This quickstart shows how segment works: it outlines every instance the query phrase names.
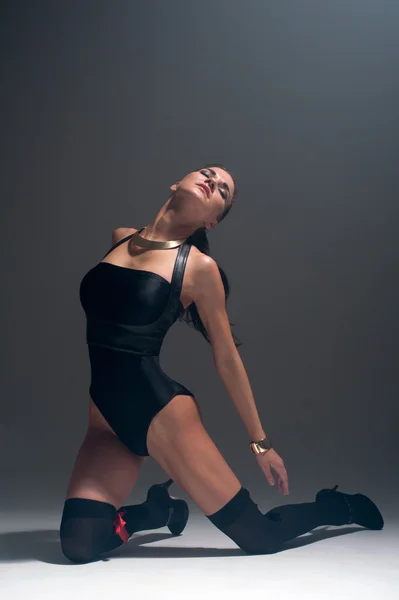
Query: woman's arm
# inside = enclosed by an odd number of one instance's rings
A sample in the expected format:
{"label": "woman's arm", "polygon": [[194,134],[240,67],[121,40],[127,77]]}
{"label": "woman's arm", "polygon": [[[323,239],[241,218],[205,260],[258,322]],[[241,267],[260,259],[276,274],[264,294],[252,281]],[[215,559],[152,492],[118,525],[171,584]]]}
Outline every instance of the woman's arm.
{"label": "woman's arm", "polygon": [[236,349],[237,356],[228,360],[216,367],[219,374],[248,432],[251,441],[259,441],[267,436],[261,424],[259,416],[247,374],[241,358]]}
{"label": "woman's arm", "polygon": [[211,342],[214,364],[248,432],[251,441],[257,441],[267,436],[261,424],[248,377],[241,358],[234,343],[225,305],[225,292],[216,262],[210,257],[202,254],[197,257],[193,270],[192,285],[190,295],[195,303],[200,317],[205,327]]}

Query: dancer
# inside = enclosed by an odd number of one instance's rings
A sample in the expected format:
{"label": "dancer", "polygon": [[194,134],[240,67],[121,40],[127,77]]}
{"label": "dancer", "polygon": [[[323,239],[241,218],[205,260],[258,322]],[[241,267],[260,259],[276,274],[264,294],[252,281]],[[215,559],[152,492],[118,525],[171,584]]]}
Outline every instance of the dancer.
{"label": "dancer", "polygon": [[[236,196],[236,183],[225,166],[212,164],[188,174],[170,187],[169,197],[151,223],[139,229],[118,228],[113,232],[112,246],[103,259],[86,273],[80,284],[80,299],[87,318],[86,333],[91,370],[88,429],[76,459],[66,495],[60,530],[61,544],[64,555],[74,562],[89,562],[127,542],[134,532],[167,526],[173,535],[180,535],[188,520],[188,503],[169,495],[169,487],[175,481],[193,500],[209,520],[247,554],[265,554],[279,551],[284,543],[321,525],[356,523],[371,529],[382,529],[383,520],[378,508],[366,495],[338,493],[337,488],[319,490],[313,502],[280,506],[263,515],[221,454],[203,426],[200,409],[193,393],[163,372],[159,359],[162,342],[170,327],[180,318],[198,330],[210,344],[215,366],[248,432],[250,449],[271,486],[276,483],[281,494],[288,495],[288,478],[283,460],[274,449],[261,424],[246,373],[237,349],[240,343],[232,332],[226,311],[229,284],[225,273],[210,256],[207,232],[215,228],[229,212]],[[151,486],[144,504],[123,505],[137,481],[142,463],[150,455],[170,477],[165,483]]]}

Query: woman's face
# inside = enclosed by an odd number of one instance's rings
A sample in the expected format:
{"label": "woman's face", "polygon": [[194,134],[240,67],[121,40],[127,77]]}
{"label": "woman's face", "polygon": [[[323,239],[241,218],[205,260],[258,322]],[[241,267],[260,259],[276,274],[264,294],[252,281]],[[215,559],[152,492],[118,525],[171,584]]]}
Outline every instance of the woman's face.
{"label": "woman's face", "polygon": [[172,185],[170,189],[174,192],[175,197],[184,198],[185,200],[189,197],[195,200],[195,203],[185,204],[185,208],[191,212],[190,208],[192,207],[194,217],[203,222],[209,230],[217,224],[217,218],[231,202],[234,194],[234,182],[230,174],[226,171],[219,167],[207,167],[200,170],[188,174],[180,181]]}

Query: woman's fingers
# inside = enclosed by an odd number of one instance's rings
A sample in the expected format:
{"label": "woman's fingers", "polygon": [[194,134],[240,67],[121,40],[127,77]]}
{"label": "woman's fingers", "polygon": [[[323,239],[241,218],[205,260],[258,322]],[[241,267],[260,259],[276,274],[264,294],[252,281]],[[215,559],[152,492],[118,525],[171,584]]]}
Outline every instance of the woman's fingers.
{"label": "woman's fingers", "polygon": [[[273,475],[270,468],[270,463],[263,458],[258,458],[258,462],[260,466],[266,477],[266,478],[270,485],[275,485],[275,483]],[[257,455],[257,457],[261,457],[263,455]]]}
{"label": "woman's fingers", "polygon": [[288,476],[282,458],[272,449],[263,454],[257,455],[258,462],[265,474],[266,478],[270,485],[275,485],[275,479],[271,469],[275,471],[277,478],[277,486],[279,491],[285,495],[288,495]]}
{"label": "woman's fingers", "polygon": [[288,476],[285,467],[281,467],[277,469],[276,469],[278,480],[278,487],[279,491],[285,495],[288,495],[289,492],[288,487]]}

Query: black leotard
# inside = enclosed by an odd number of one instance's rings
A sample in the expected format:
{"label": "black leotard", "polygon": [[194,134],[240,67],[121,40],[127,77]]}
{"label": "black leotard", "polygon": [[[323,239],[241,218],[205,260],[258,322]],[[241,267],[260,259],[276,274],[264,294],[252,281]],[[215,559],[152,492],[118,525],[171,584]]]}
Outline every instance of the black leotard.
{"label": "black leotard", "polygon": [[[159,356],[163,340],[168,330],[184,310],[180,297],[185,268],[191,245],[185,242],[179,248],[174,267],[171,283],[157,273],[100,262],[85,274],[80,285],[80,300],[87,317],[86,339],[88,344],[91,372],[90,396],[105,419],[124,444],[135,454],[149,456],[146,441],[148,428],[154,416],[179,393],[195,397],[188,389],[165,374],[159,365]],[[110,249],[105,256],[122,243],[131,238],[132,234],[121,240]]]}

